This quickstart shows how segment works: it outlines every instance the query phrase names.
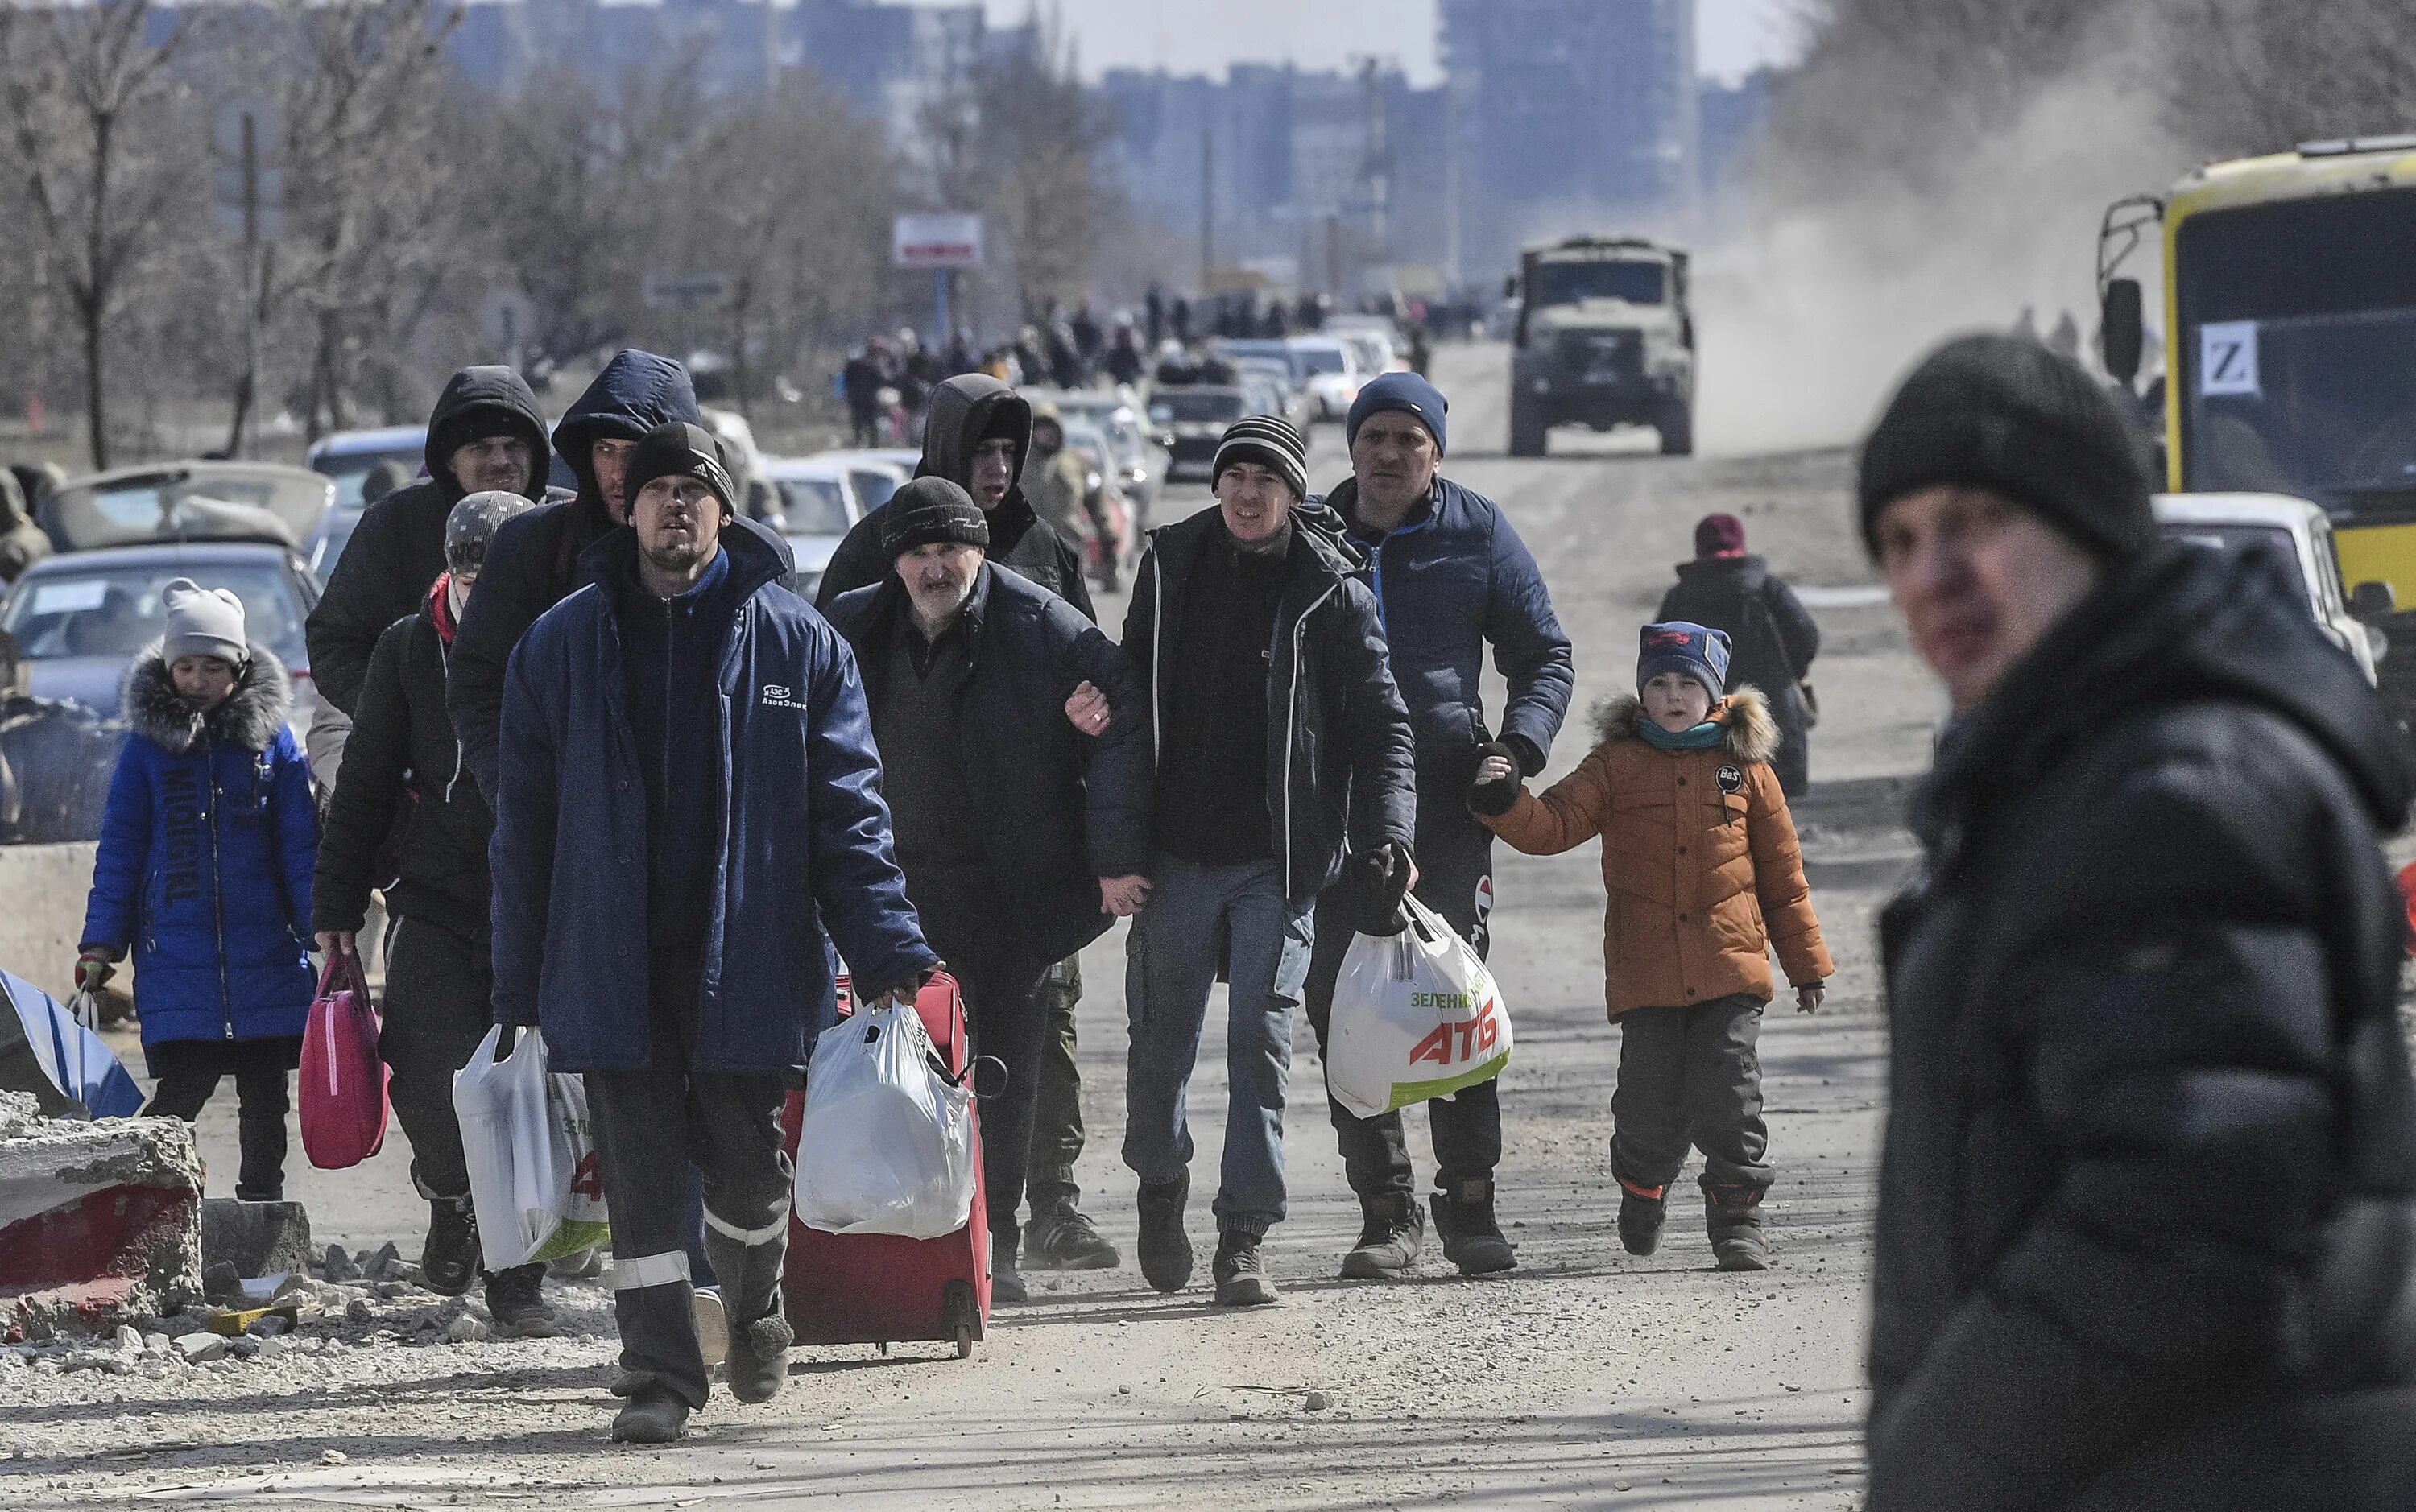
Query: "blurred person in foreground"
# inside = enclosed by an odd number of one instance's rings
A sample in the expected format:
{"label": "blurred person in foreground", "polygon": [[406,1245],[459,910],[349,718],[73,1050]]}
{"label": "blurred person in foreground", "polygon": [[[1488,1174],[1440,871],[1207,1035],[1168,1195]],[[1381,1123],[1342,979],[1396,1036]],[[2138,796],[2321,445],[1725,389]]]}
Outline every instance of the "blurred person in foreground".
{"label": "blurred person in foreground", "polygon": [[[460,1295],[482,1274],[480,1247],[451,1081],[475,1055],[491,1021],[489,848],[494,824],[488,803],[465,771],[445,704],[452,645],[492,538],[504,521],[535,506],[521,494],[496,489],[470,494],[452,506],[444,544],[446,563],[415,613],[389,625],[373,649],[345,745],[340,779],[326,801],[312,896],[313,930],[322,951],[354,950],[370,898],[391,865],[398,878],[383,886],[394,921],[388,939],[379,1052],[389,1069],[392,1106],[413,1147],[412,1184],[430,1206],[419,1264],[423,1284],[443,1296]],[[544,1262],[485,1274],[485,1300],[500,1334],[545,1338],[557,1330],[540,1294]]]}
{"label": "blurred person in foreground", "polygon": [[1863,450],[1861,526],[1920,654],[1943,681],[1954,711],[1913,812],[1926,873],[1884,912],[1881,936],[1892,1042],[1871,1337],[1870,1510],[2407,1508],[2416,1494],[2416,1100],[2395,1006],[2405,919],[2378,843],[2408,819],[2411,786],[2399,735],[2353,663],[2323,639],[2264,561],[2159,542],[2142,442],[2084,370],[2033,340],[1982,335],[1946,343],[1907,379]]}
{"label": "blurred person in foreground", "polygon": [[867,709],[853,658],[835,631],[779,582],[789,565],[761,531],[735,528],[737,490],[713,436],[678,421],[645,435],[625,473],[634,528],[609,531],[585,552],[586,585],[541,617],[511,656],[504,706],[492,864],[494,1022],[542,1027],[554,1070],[582,1072],[612,1231],[614,1307],[622,1345],[615,1440],[675,1440],[710,1391],[693,1293],[684,1200],[691,1160],[703,1170],[704,1244],[720,1284],[730,1392],[743,1402],[767,1401],[782,1389],[793,1334],[779,1308],[792,1178],[778,1117],[815,1035],[836,1021],[832,945],[843,955],[867,1003],[917,989],[934,969],[894,860]]}

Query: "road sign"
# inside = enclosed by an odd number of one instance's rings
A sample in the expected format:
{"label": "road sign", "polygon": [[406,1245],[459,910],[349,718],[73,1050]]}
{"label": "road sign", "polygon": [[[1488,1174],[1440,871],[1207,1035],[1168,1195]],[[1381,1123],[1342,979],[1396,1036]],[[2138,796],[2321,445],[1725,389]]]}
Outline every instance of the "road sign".
{"label": "road sign", "polygon": [[489,292],[479,308],[478,319],[481,332],[499,348],[510,352],[528,340],[535,331],[536,314],[532,301],[518,289],[499,287]]}
{"label": "road sign", "polygon": [[648,307],[691,313],[722,306],[729,301],[736,280],[729,274],[672,274],[657,273],[646,275],[643,284],[643,298]]}
{"label": "road sign", "polygon": [[978,215],[906,215],[896,217],[893,232],[893,262],[897,267],[929,270],[977,268],[983,264],[983,221]]}

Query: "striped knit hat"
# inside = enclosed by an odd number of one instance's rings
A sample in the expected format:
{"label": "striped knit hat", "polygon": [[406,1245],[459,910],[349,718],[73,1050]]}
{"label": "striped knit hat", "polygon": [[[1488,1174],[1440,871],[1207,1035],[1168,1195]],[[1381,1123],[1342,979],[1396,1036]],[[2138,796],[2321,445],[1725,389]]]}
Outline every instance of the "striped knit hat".
{"label": "striped knit hat", "polygon": [[1244,462],[1260,464],[1278,473],[1291,488],[1295,502],[1307,497],[1306,442],[1303,434],[1279,417],[1251,415],[1234,423],[1223,433],[1212,468],[1212,488],[1229,467]]}

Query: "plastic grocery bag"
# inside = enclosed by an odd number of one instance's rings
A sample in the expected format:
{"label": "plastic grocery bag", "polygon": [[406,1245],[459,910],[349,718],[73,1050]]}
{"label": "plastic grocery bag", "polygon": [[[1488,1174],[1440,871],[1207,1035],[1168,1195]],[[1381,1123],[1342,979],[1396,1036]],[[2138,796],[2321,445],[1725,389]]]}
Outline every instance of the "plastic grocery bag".
{"label": "plastic grocery bag", "polygon": [[323,1169],[348,1169],[375,1155],[382,1146],[389,1112],[388,1070],[379,1056],[380,1023],[355,952],[346,948],[328,954],[318,993],[310,1008],[299,1065],[298,1109],[303,1145],[311,1165]]}
{"label": "plastic grocery bag", "polygon": [[506,1057],[497,1060],[503,1027],[491,1027],[472,1058],[454,1077],[453,1090],[485,1267],[492,1272],[576,1253],[601,1245],[609,1237],[609,1221],[582,1083],[577,1075],[549,1072],[542,1031],[527,1029]]}
{"label": "plastic grocery bag", "polygon": [[1405,899],[1407,927],[1392,936],[1358,935],[1346,952],[1334,996],[1325,1063],[1328,1090],[1343,1107],[1363,1119],[1451,1093],[1498,1076],[1506,1065],[1513,1043],[1511,1022],[1490,973],[1474,950],[1414,896]]}
{"label": "plastic grocery bag", "polygon": [[838,1235],[883,1234],[928,1240],[957,1232],[968,1223],[975,1185],[972,1093],[950,1079],[914,1007],[896,1004],[851,1015],[819,1037],[809,1063],[795,1171],[796,1215],[808,1227]]}

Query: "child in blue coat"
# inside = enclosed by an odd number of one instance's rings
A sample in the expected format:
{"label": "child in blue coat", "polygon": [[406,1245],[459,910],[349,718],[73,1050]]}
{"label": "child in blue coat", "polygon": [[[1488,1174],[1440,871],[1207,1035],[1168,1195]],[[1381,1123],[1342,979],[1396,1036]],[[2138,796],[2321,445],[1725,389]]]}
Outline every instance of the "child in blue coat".
{"label": "child in blue coat", "polygon": [[80,989],[98,988],[132,947],[136,1002],[148,1067],[158,1085],[144,1114],[194,1119],[223,1075],[236,1079],[242,1157],[235,1195],[254,1202],[281,1200],[290,1071],[296,1066],[314,984],[308,953],[316,829],[306,758],[286,722],[292,696],[288,673],[271,651],[247,640],[243,603],[233,593],[177,578],[161,591],[168,629],[162,640],[137,654],[125,678],[121,710],[130,727],[109,793],[75,979]]}

